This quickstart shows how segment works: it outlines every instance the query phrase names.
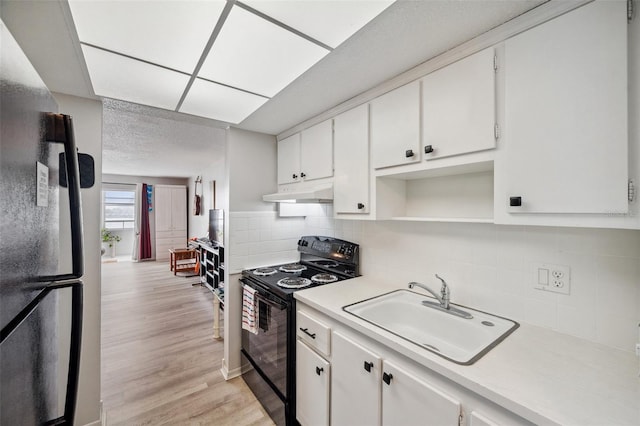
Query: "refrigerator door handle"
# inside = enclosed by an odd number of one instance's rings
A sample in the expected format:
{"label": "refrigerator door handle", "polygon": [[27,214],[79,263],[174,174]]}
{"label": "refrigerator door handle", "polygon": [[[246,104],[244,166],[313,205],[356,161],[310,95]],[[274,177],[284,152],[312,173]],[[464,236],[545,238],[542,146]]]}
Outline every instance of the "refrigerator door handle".
{"label": "refrigerator door handle", "polygon": [[71,330],[69,360],[64,412],[63,416],[46,422],[45,425],[62,425],[73,426],[77,401],[81,347],[83,312],[83,282],[80,280],[68,280],[68,281],[52,283],[46,287],[11,321],[0,331],[0,345],[21,325],[51,291],[71,287],[72,293]]}
{"label": "refrigerator door handle", "polygon": [[69,190],[69,198],[72,256],[72,273],[39,277],[39,281],[47,282],[82,278],[84,271],[83,242],[82,208],[80,187],[81,189],[78,155],[74,135],[72,117],[68,115],[51,113],[46,113],[45,118],[45,141],[57,143],[63,143],[64,147],[67,182]]}

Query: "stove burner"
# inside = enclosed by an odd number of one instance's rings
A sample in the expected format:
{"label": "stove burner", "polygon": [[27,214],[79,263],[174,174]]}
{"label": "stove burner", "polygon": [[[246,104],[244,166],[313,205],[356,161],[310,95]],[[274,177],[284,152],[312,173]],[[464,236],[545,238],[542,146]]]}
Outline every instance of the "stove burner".
{"label": "stove burner", "polygon": [[306,287],[312,284],[310,279],[299,277],[292,277],[280,279],[277,283],[277,285],[284,288],[295,289]]}
{"label": "stove burner", "polygon": [[311,277],[311,281],[317,283],[330,283],[334,282],[338,280],[337,276],[336,276],[332,274],[320,273],[322,274],[317,274]]}
{"label": "stove burner", "polygon": [[339,266],[340,265],[336,262],[331,260],[316,260],[318,261],[313,261],[314,264],[320,266],[331,268],[334,268]]}
{"label": "stove burner", "polygon": [[302,265],[298,263],[293,263],[295,264],[290,264],[284,265],[279,268],[280,270],[281,271],[289,273],[298,273],[303,271],[307,269],[306,266]]}
{"label": "stove burner", "polygon": [[257,276],[267,276],[277,273],[276,269],[269,267],[264,267],[262,268],[258,268],[253,271],[253,274]]}

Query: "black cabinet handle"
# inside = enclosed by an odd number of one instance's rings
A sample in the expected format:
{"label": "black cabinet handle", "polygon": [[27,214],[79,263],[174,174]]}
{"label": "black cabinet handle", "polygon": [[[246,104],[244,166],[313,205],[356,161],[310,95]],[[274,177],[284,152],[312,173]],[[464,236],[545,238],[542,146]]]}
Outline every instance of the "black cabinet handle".
{"label": "black cabinet handle", "polygon": [[294,173],[293,175],[292,173],[292,178],[295,179],[299,178],[298,177],[298,175]]}
{"label": "black cabinet handle", "polygon": [[385,372],[384,374],[383,372],[383,381],[388,385],[390,385],[391,381],[393,378],[392,374],[389,374]]}
{"label": "black cabinet handle", "polygon": [[315,333],[310,333],[308,330],[308,328],[299,328],[300,330],[309,336],[313,339],[317,338]]}
{"label": "black cabinet handle", "polygon": [[372,366],[373,368],[373,363],[371,362],[364,361],[364,368],[367,372],[371,372]]}
{"label": "black cabinet handle", "polygon": [[362,203],[358,203],[357,206],[358,209],[364,209],[365,205]]}
{"label": "black cabinet handle", "polygon": [[306,174],[303,172],[302,171],[300,176],[303,178],[306,177]]}
{"label": "black cabinet handle", "polygon": [[405,151],[405,156],[406,158],[410,158],[414,156],[414,153],[412,149],[410,149]]}
{"label": "black cabinet handle", "polygon": [[425,155],[426,154],[428,154],[433,152],[434,150],[432,145],[426,145],[424,148]]}
{"label": "black cabinet handle", "polygon": [[518,207],[522,206],[522,200],[520,196],[513,196],[515,197],[510,197],[510,206],[513,207]]}
{"label": "black cabinet handle", "polygon": [[317,367],[316,368],[316,373],[319,377],[324,370],[323,368]]}

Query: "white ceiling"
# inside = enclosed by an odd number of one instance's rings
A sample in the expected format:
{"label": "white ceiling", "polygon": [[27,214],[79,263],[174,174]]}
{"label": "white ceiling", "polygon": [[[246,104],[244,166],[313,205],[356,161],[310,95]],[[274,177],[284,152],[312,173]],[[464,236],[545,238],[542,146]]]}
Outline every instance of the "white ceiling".
{"label": "white ceiling", "polygon": [[[391,4],[395,0],[369,0],[347,1],[324,0],[296,1],[270,0],[206,0],[154,0],[148,1],[68,0],[75,29],[81,44],[90,78],[96,95],[197,115],[238,124],[322,58],[334,50],[329,44],[337,46]],[[308,29],[316,38],[306,33]]]}
{"label": "white ceiling", "polygon": [[110,99],[104,99],[103,106],[103,173],[108,174],[148,176],[185,177],[207,174],[211,171],[225,169],[225,131],[210,120]]}
{"label": "white ceiling", "polygon": [[[234,127],[275,135],[288,129],[360,94],[405,71],[471,39],[545,2],[541,0],[398,0],[346,41],[332,51]],[[2,0],[0,11],[3,20],[51,90],[82,97],[95,97],[85,61],[90,54],[81,48],[67,0]],[[116,154],[126,149],[126,142],[116,142],[117,138],[105,124],[104,146],[105,154],[103,161],[106,169],[115,159]],[[206,89],[200,97],[186,98],[184,104],[191,113],[197,115],[208,109],[217,109],[224,112],[225,108],[207,102]],[[158,75],[158,80],[137,82],[140,86],[160,97],[169,95],[155,94],[159,87],[177,83]],[[325,17],[315,13],[304,27],[308,34],[325,30]],[[166,150],[170,159],[186,150],[198,153],[198,147],[190,148],[184,138],[174,146],[167,142]],[[287,9],[264,11],[279,19],[286,21]],[[190,123],[191,115],[176,113],[168,113],[175,120]],[[138,142],[139,152],[151,152],[154,140],[144,140],[150,147]],[[229,117],[220,121],[209,121],[212,126],[226,127],[235,117]],[[125,141],[130,139],[130,134],[120,130],[119,134]],[[260,0],[244,2],[256,7]],[[314,1],[301,1],[311,9]],[[107,70],[114,73],[123,71],[118,67]],[[273,4],[293,4],[287,0]],[[162,110],[150,109],[158,113]]]}

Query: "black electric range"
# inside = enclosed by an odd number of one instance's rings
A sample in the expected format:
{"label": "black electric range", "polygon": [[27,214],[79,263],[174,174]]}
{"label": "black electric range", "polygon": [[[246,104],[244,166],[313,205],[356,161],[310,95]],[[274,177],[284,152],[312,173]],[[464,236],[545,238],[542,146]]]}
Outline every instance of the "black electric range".
{"label": "black electric range", "polygon": [[294,293],[300,290],[338,282],[359,276],[359,245],[350,242],[330,237],[314,236],[303,236],[298,242],[299,262],[256,268],[243,271],[241,281],[244,287],[248,287],[254,291],[256,302],[255,309],[261,313],[257,333],[242,330],[242,355],[254,367],[242,375],[245,381],[277,425],[295,425],[295,349],[296,329]]}

